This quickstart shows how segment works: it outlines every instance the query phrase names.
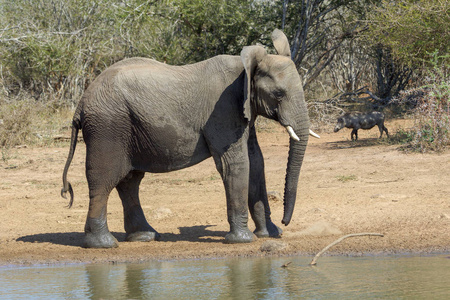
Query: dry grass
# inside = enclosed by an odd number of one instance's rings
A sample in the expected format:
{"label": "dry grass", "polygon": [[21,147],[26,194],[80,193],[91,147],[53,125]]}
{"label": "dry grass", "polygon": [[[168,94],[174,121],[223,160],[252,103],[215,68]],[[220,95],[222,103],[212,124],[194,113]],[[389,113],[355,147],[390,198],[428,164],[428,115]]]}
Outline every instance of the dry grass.
{"label": "dry grass", "polygon": [[336,123],[337,118],[342,115],[345,111],[335,103],[329,102],[312,101],[308,103],[308,109],[310,118],[311,128],[318,133],[323,132],[327,132],[332,131]]}
{"label": "dry grass", "polygon": [[428,151],[440,152],[446,150],[450,145],[450,81],[442,80],[439,84],[435,83],[416,89],[404,92],[395,101],[398,105],[415,106],[412,112],[415,120],[413,128],[407,129],[401,129],[392,137],[392,141],[403,144],[403,149],[408,150],[422,152],[430,152]]}
{"label": "dry grass", "polygon": [[29,145],[42,146],[52,144],[57,141],[56,137],[60,136],[70,125],[72,111],[68,108],[61,105],[54,101],[43,102],[35,100],[27,95],[21,94],[13,98],[0,97],[0,146],[3,150],[22,145]]}

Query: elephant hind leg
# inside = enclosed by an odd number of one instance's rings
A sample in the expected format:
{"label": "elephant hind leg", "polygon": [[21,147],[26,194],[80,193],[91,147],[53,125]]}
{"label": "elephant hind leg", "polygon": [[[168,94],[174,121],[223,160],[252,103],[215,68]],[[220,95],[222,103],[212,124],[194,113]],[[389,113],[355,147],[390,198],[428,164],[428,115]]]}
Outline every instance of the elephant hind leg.
{"label": "elephant hind leg", "polygon": [[159,240],[160,236],[148,223],[145,217],[139,198],[139,185],[145,174],[144,172],[138,171],[132,171],[120,181],[116,188],[122,201],[124,216],[124,225],[127,236],[126,237],[126,241],[146,241]]}
{"label": "elephant hind leg", "polygon": [[122,165],[105,164],[104,161],[115,161],[111,159],[106,160],[95,160],[88,156],[86,166],[87,168],[86,175],[89,187],[89,196],[90,200],[89,205],[89,209],[86,221],[85,230],[85,238],[84,247],[91,248],[111,248],[118,247],[118,242],[110,232],[107,223],[107,204],[110,193],[124,175],[122,174],[127,174],[126,166]]}
{"label": "elephant hind leg", "polygon": [[107,216],[107,208],[106,204],[109,196],[109,192],[105,193],[96,193],[90,190],[90,199],[89,210],[85,226],[85,238],[84,242],[83,247],[88,248],[114,248],[119,246],[118,242],[116,238],[110,233],[108,228],[106,214]]}

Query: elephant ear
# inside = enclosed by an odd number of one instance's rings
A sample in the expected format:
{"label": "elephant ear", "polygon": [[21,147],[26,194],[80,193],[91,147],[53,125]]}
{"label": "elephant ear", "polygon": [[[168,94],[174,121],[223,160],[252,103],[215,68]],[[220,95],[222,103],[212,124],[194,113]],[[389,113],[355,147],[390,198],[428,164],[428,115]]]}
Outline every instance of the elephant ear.
{"label": "elephant ear", "polygon": [[267,54],[264,48],[260,46],[245,46],[241,52],[240,57],[243,64],[245,70],[244,93],[244,100],[243,105],[244,117],[250,122],[252,121],[251,100],[251,90],[252,86],[251,82],[258,64]]}
{"label": "elephant ear", "polygon": [[275,48],[278,54],[283,56],[287,56],[290,57],[291,53],[289,44],[288,40],[286,36],[281,30],[277,29],[275,29],[272,33],[271,37]]}

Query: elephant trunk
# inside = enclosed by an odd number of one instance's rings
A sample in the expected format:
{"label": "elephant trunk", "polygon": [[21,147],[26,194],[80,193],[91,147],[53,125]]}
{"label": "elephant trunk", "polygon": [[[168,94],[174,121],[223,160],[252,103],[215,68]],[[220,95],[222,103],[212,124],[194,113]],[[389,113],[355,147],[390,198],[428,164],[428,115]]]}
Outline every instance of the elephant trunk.
{"label": "elephant trunk", "polygon": [[294,127],[294,131],[298,137],[299,141],[295,140],[291,135],[290,141],[288,161],[287,165],[284,198],[284,215],[282,221],[286,226],[290,223],[295,205],[299,176],[309,136],[309,121],[306,115],[303,119],[300,125]]}

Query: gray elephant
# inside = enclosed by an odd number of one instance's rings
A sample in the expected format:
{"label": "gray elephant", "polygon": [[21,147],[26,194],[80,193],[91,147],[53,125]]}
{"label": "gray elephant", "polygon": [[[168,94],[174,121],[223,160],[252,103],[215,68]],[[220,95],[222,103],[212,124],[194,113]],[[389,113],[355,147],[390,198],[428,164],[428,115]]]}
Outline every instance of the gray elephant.
{"label": "gray elephant", "polygon": [[[123,205],[126,241],[148,241],[160,239],[160,235],[147,223],[139,199],[139,185],[146,172],[160,173],[182,169],[196,164],[212,156],[223,181],[226,193],[228,221],[231,229],[224,239],[228,243],[252,242],[256,237],[279,237],[283,231],[273,223],[267,197],[263,157],[256,138],[255,120],[258,115],[275,120],[285,127],[291,135],[284,196],[284,216],[282,222],[287,226],[291,219],[295,202],[299,175],[310,131],[308,114],[300,77],[290,55],[289,43],[285,35],[277,29],[272,34],[273,43],[278,55],[268,55],[262,46],[245,46],[240,56],[221,55],[192,65],[172,66],[144,58],[126,59],[111,66],[101,73],[85,92],[76,110],[73,118],[70,150],[63,174],[62,197],[70,193],[69,208],[73,202],[73,190],[67,179],[67,172],[74,154],[78,132],[81,128],[86,146],[86,175],[89,188],[89,209],[85,226],[84,247],[101,248],[118,247],[118,242],[108,230],[107,221],[107,202],[110,192],[116,187]],[[252,233],[248,227],[248,209],[257,229]]]}

